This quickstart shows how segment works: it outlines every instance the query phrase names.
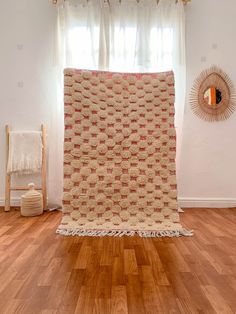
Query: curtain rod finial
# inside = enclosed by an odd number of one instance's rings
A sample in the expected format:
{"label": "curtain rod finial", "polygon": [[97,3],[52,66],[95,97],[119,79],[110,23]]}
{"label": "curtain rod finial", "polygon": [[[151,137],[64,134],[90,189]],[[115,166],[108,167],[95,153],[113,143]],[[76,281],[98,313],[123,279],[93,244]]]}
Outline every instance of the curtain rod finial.
{"label": "curtain rod finial", "polygon": [[192,1],[190,0],[176,0],[176,3],[181,2],[185,5],[186,5],[190,2]]}
{"label": "curtain rod finial", "polygon": [[183,5],[189,4],[187,3],[192,1],[190,0],[183,0],[181,1],[185,4]]}

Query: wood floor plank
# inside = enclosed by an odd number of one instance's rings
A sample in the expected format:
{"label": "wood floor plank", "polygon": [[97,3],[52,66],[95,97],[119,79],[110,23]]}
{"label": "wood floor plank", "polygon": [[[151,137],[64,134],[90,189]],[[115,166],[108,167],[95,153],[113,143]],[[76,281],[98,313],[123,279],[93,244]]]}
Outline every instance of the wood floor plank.
{"label": "wood floor plank", "polygon": [[233,312],[231,309],[222,297],[219,292],[215,287],[211,286],[202,286],[202,288],[210,302],[217,313],[228,314],[233,314]]}
{"label": "wood floor plank", "polygon": [[112,285],[114,286],[121,285],[125,285],[127,280],[124,272],[124,262],[122,257],[114,257],[113,261],[112,270]]}
{"label": "wood floor plank", "polygon": [[131,274],[126,276],[128,277],[127,281],[127,286],[126,284],[127,293],[128,313],[133,314],[137,314],[137,313],[141,314],[145,314],[145,309],[143,297],[142,292],[142,285],[138,275],[133,275]]}
{"label": "wood floor plank", "polygon": [[62,296],[60,306],[60,311],[63,313],[74,313],[75,309],[76,308],[80,291],[83,286],[84,282],[85,272],[83,269],[73,269],[71,272],[70,277],[67,284],[65,291],[64,289],[64,293]]}
{"label": "wood floor plank", "polygon": [[125,249],[124,252],[124,267],[125,275],[132,274],[138,274],[138,267],[135,252],[133,249]]}
{"label": "wood floor plank", "polygon": [[111,314],[128,314],[127,299],[127,294],[126,287],[124,286],[114,286],[112,287],[111,302]]}

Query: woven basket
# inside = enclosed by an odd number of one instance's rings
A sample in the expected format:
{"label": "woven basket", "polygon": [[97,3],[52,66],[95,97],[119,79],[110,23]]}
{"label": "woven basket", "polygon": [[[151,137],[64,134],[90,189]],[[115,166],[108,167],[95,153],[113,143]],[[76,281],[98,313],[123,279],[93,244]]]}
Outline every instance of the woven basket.
{"label": "woven basket", "polygon": [[21,198],[21,215],[24,216],[37,216],[42,214],[43,212],[43,205],[42,194],[35,190],[35,185],[32,183],[31,183],[28,185],[29,189]]}

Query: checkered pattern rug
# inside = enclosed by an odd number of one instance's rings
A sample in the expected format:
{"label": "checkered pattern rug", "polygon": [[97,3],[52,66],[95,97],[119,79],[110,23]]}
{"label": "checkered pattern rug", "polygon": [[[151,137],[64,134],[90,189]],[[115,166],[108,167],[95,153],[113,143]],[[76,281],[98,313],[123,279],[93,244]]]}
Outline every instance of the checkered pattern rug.
{"label": "checkered pattern rug", "polygon": [[66,69],[64,74],[65,90],[65,128],[64,151],[64,179],[63,218],[57,232],[64,235],[95,236],[113,235],[117,236],[138,234],[147,237],[192,235],[188,231],[182,228],[177,211],[177,191],[175,165],[176,137],[174,125],[174,77],[172,72],[145,74],[135,74],[77,70],[73,69]]}

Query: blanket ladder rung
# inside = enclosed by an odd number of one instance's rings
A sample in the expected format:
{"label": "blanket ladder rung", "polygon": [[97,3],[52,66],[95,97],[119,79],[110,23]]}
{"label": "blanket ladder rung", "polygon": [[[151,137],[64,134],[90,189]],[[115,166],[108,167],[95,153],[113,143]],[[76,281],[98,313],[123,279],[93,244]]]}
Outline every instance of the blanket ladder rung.
{"label": "blanket ladder rung", "polygon": [[[25,191],[30,189],[27,187],[13,187],[9,189],[12,191]],[[33,189],[38,190],[42,190],[42,188],[40,187],[36,187]]]}

